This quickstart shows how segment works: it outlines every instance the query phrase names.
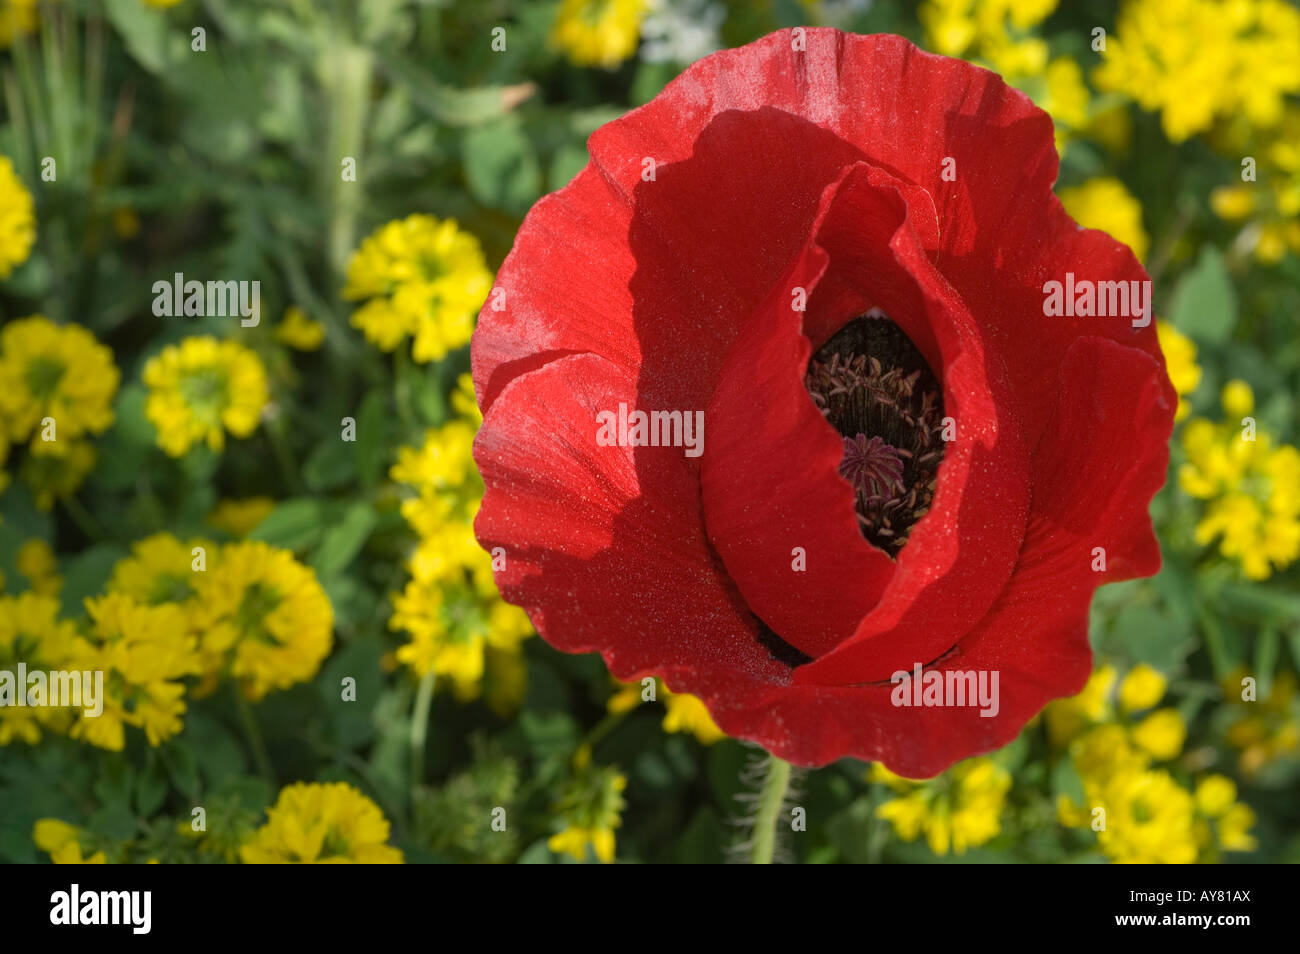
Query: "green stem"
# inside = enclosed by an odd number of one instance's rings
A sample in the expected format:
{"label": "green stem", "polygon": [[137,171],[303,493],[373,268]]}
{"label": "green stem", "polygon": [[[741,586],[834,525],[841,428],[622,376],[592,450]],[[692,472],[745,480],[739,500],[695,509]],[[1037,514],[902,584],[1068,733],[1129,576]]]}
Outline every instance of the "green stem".
{"label": "green stem", "polygon": [[760,794],[755,819],[751,853],[751,864],[772,864],[776,841],[776,827],[788,788],[792,771],[791,764],[773,755],[769,757],[767,772]]}
{"label": "green stem", "polygon": [[408,351],[408,343],[405,339],[398,344],[395,353],[395,397],[399,418],[406,429],[414,431],[415,423],[412,401],[411,379],[412,367]]}
{"label": "green stem", "polygon": [[273,788],[277,785],[262,735],[258,726],[250,705],[237,683],[231,683],[238,713],[248,746],[252,752],[258,771]]}
{"label": "green stem", "polygon": [[293,494],[302,493],[302,488],[299,471],[289,448],[287,435],[284,429],[284,418],[282,413],[277,419],[268,422],[267,429],[272,445],[273,451],[287,488]]}
{"label": "green stem", "polygon": [[60,498],[65,510],[85,536],[91,540],[97,542],[103,541],[106,535],[104,529],[99,523],[89,512],[75,495],[70,494]]}
{"label": "green stem", "polygon": [[435,672],[431,669],[422,679],[419,685],[411,719],[410,732],[411,757],[410,761],[411,771],[410,781],[411,801],[413,807],[420,787],[423,783],[425,750],[430,711],[436,679]]}
{"label": "green stem", "polygon": [[[323,172],[329,185],[331,212],[328,241],[330,263],[337,277],[342,277],[353,248],[357,214],[362,204],[363,190],[361,179],[369,96],[374,68],[374,54],[365,47],[351,44],[341,24],[336,24],[334,41],[329,48],[328,55],[318,66],[332,109],[330,120],[330,149],[325,154],[326,165]],[[343,181],[341,163],[346,156],[354,159],[358,166],[356,182]]]}
{"label": "green stem", "polygon": [[597,744],[611,731],[621,723],[626,716],[628,712],[618,712],[608,714],[589,731],[583,740],[583,744],[587,745],[594,750]]}

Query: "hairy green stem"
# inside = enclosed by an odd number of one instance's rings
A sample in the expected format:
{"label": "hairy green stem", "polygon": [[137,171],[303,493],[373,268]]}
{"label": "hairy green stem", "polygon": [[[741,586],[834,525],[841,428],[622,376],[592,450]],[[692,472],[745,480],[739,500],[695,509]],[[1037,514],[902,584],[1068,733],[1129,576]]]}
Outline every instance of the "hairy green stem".
{"label": "hairy green stem", "polygon": [[425,748],[430,711],[436,679],[435,673],[432,669],[421,679],[412,713],[410,729],[410,790],[412,807],[414,807],[419,788],[423,784]]}
{"label": "hairy green stem", "polygon": [[791,777],[792,767],[789,763],[771,754],[768,761],[767,771],[759,796],[752,841],[751,864],[771,864],[774,858],[776,839],[776,829]]}

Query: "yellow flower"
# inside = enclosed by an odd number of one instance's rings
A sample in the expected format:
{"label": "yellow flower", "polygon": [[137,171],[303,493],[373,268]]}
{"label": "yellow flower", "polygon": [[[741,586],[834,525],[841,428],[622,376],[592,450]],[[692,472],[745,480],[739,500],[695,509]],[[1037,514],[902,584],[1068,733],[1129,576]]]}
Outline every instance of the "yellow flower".
{"label": "yellow flower", "polygon": [[[183,605],[194,600],[197,593],[196,582],[200,574],[215,563],[218,548],[209,541],[199,538],[184,542],[169,533],[157,533],[132,544],[131,555],[116,562],[107,587],[108,591],[121,593],[144,605],[157,605],[168,602]],[[203,570],[196,569],[195,548],[202,548]]]}
{"label": "yellow flower", "polygon": [[1132,731],[1134,742],[1158,760],[1168,760],[1174,758],[1181,752],[1186,736],[1186,724],[1177,709],[1165,708],[1152,713],[1140,722]]}
{"label": "yellow flower", "polygon": [[1197,362],[1197,350],[1193,341],[1181,333],[1169,323],[1162,320],[1157,322],[1158,342],[1165,358],[1167,371],[1178,397],[1175,421],[1182,421],[1190,412],[1190,406],[1184,398],[1196,391],[1203,373]]}
{"label": "yellow flower", "polygon": [[531,634],[531,624],[523,611],[500,600],[499,596],[485,596],[471,585],[412,579],[400,595],[395,596],[390,628],[407,631],[411,640],[397,650],[396,658],[421,678],[431,671],[450,682],[458,697],[464,700],[473,699],[481,688],[489,651],[516,652],[520,642]]}
{"label": "yellow flower", "polygon": [[1243,184],[1216,188],[1211,194],[1211,206],[1216,215],[1228,221],[1242,220],[1250,216],[1256,206],[1255,191],[1251,186]]}
{"label": "yellow flower", "polygon": [[194,613],[202,636],[200,646],[205,674],[227,673],[240,682],[247,698],[260,701],[266,694],[313,678],[333,645],[333,609],[313,570],[297,561],[290,552],[259,542],[241,542],[224,546],[217,561],[197,581],[197,608]]}
{"label": "yellow flower", "polygon": [[[611,714],[620,714],[628,712],[636,708],[642,701],[643,686],[641,682],[619,683],[615,681],[618,688],[609,698],[606,703],[607,711]],[[656,687],[656,699],[658,691]]]}
{"label": "yellow flower", "polygon": [[1074,738],[1089,725],[1102,721],[1110,711],[1109,697],[1117,675],[1115,669],[1107,663],[1093,671],[1084,688],[1078,695],[1050,703],[1044,713],[1048,734],[1054,746],[1062,746]]}
{"label": "yellow flower", "polygon": [[298,783],[282,788],[275,804],[267,810],[268,820],[240,850],[241,860],[247,864],[399,864],[403,862],[402,851],[387,844],[391,827],[377,804],[349,784],[340,783]]}
{"label": "yellow flower", "polygon": [[602,863],[613,863],[615,856],[615,831],[621,824],[621,813],[626,804],[621,794],[626,787],[626,777],[613,767],[593,767],[589,761],[589,752],[580,754],[575,760],[575,774],[563,791],[555,810],[562,820],[563,827],[547,841],[551,852],[567,854],[579,861],[585,861],[587,846],[591,846],[594,855]]}
{"label": "yellow flower", "polygon": [[351,323],[382,351],[391,352],[409,336],[413,339],[412,354],[417,363],[438,360],[469,341],[478,311],[485,300],[493,280],[477,238],[459,228],[455,221],[417,214],[386,224],[364,240],[349,261],[343,297],[351,301],[369,299],[351,316]]}
{"label": "yellow flower", "polygon": [[184,0],[142,0],[147,5],[155,8],[164,9],[169,8],[180,4]]}
{"label": "yellow flower", "polygon": [[908,782],[890,773],[885,776],[875,776],[890,783],[895,789],[910,788],[906,795],[882,803],[876,810],[877,817],[889,821],[900,839],[911,842],[924,833],[931,852],[941,856],[953,852],[961,856],[970,848],[985,844],[998,834],[1006,795],[1013,781],[1006,770],[986,756],[960,762],[941,777],[925,782]]}
{"label": "yellow flower", "polygon": [[646,0],[563,0],[551,37],[552,42],[574,65],[613,68],[633,55],[638,44],[641,24],[647,9]]}
{"label": "yellow flower", "polygon": [[1241,751],[1239,763],[1243,773],[1251,777],[1268,765],[1300,749],[1300,723],[1296,719],[1293,702],[1297,692],[1297,680],[1293,673],[1285,670],[1275,678],[1268,696],[1258,702],[1241,699],[1243,671],[1238,670],[1223,680],[1225,696],[1242,715],[1227,728],[1225,736],[1230,744]]}
{"label": "yellow flower", "polygon": [[1133,668],[1122,680],[1119,689],[1119,699],[1121,711],[1127,713],[1143,710],[1153,707],[1164,695],[1167,684],[1165,677],[1151,666],[1141,663]]}
{"label": "yellow flower", "polygon": [[1128,736],[1123,726],[1115,724],[1105,724],[1092,729],[1071,743],[1070,756],[1085,785],[1085,790],[1093,791],[1103,789],[1115,779],[1133,774],[1145,769],[1150,761],[1146,752],[1130,745]]}
{"label": "yellow flower", "polygon": [[1257,839],[1249,834],[1249,830],[1254,824],[1256,817],[1254,812],[1249,806],[1242,803],[1236,803],[1227,810],[1220,819],[1218,826],[1219,844],[1223,849],[1231,851],[1254,851],[1257,846]]}
{"label": "yellow flower", "polygon": [[1214,774],[1202,778],[1197,784],[1194,795],[1197,809],[1201,814],[1211,818],[1218,818],[1225,814],[1236,800],[1237,790],[1235,782],[1226,776]]}
{"label": "yellow flower", "polygon": [[1252,389],[1246,382],[1235,379],[1226,383],[1221,392],[1221,402],[1224,412],[1230,418],[1238,419],[1251,415],[1254,409],[1254,398]]}
{"label": "yellow flower", "polygon": [[[12,163],[8,157],[0,156],[0,279],[8,278],[14,268],[27,260],[36,237],[36,221],[32,197],[14,171]],[[22,6],[21,2],[17,11],[10,3],[7,13],[4,5],[0,5],[0,48],[7,46],[6,21],[12,25]],[[31,21],[34,27],[35,16],[32,12]]]}
{"label": "yellow flower", "polygon": [[439,428],[427,431],[421,448],[399,447],[396,462],[390,470],[391,479],[414,488],[418,496],[404,503],[401,512],[413,529],[422,536],[430,536],[449,519],[463,520],[472,519],[484,489],[471,453],[477,425],[457,418]]}
{"label": "yellow flower", "polygon": [[[401,513],[421,539],[407,565],[411,577],[402,593],[394,596],[389,628],[407,632],[410,641],[396,651],[396,660],[409,666],[418,677],[435,672],[441,685],[449,682],[460,699],[472,699],[479,693],[490,663],[496,657],[499,666],[514,670],[510,677],[518,690],[524,664],[517,648],[533,632],[525,612],[502,601],[493,580],[493,557],[477,544],[472,525],[484,488],[472,458],[472,443],[480,417],[472,399],[472,383],[463,375],[451,404],[463,416],[427,433],[421,448],[401,447],[389,476],[418,494],[402,503]],[[489,678],[489,696],[500,690],[492,688],[501,680]]]}
{"label": "yellow flower", "polygon": [[257,496],[249,498],[221,500],[216,508],[207,516],[206,521],[209,525],[236,538],[246,537],[275,508],[275,502],[271,497]]}
{"label": "yellow flower", "polygon": [[1246,577],[1257,580],[1267,579],[1275,569],[1283,569],[1300,556],[1300,451],[1288,444],[1273,448],[1268,434],[1257,430],[1250,441],[1244,429],[1234,419],[1242,409],[1253,408],[1253,395],[1245,382],[1233,381],[1224,388],[1222,400],[1230,419],[1216,425],[1200,417],[1187,423],[1181,439],[1187,460],[1179,472],[1179,486],[1190,496],[1209,501],[1196,528],[1195,540],[1202,545],[1218,540],[1221,554],[1239,563]]}
{"label": "yellow flower", "polygon": [[58,819],[44,818],[36,822],[33,831],[33,840],[39,849],[50,854],[52,862],[56,864],[106,864],[106,856],[101,850],[88,858],[83,857],[83,850],[81,844],[81,830]]}
{"label": "yellow flower", "polygon": [[60,326],[39,315],[12,321],[0,331],[0,410],[12,441],[22,442],[38,431],[45,431],[44,418],[54,419],[54,440],[44,440],[39,432],[32,440],[32,453],[63,458],[76,438],[105,431],[113,422],[112,402],[120,379],[109,348],[99,343],[89,331],[75,324]]}
{"label": "yellow flower", "polygon": [[663,701],[667,711],[662,723],[663,730],[668,733],[687,732],[694,734],[700,744],[709,745],[727,736],[717,726],[704,703],[694,695],[673,693],[664,686]]}
{"label": "yellow flower", "polygon": [[156,746],[181,731],[185,688],[182,678],[200,671],[194,636],[188,632],[183,612],[173,604],[145,606],[118,592],[85,601],[91,624],[86,638],[75,639],[70,668],[104,672],[103,712],[97,716],[81,711],[69,735],[113,752],[124,749],[126,725],[143,729],[150,745]]}
{"label": "yellow flower", "polygon": [[57,563],[53,551],[47,542],[38,538],[34,538],[25,542],[19,549],[16,560],[18,570],[28,580],[31,592],[46,595],[57,596],[62,587],[62,578],[58,573]]}
{"label": "yellow flower", "polygon": [[1102,230],[1130,247],[1139,260],[1145,259],[1149,241],[1142,224],[1142,209],[1139,202],[1118,179],[1111,177],[1101,177],[1088,180],[1079,186],[1060,190],[1059,197],[1066,210],[1082,227]]}
{"label": "yellow flower", "polygon": [[1098,834],[1098,843],[1106,854],[1118,863],[1160,863],[1187,864],[1196,861],[1197,851],[1194,824],[1194,803],[1191,794],[1179,786],[1166,771],[1157,770],[1123,774],[1106,787],[1106,825]]}
{"label": "yellow flower", "polygon": [[246,347],[233,341],[203,336],[186,338],[178,345],[169,346],[146,364],[142,378],[149,389],[145,412],[158,431],[158,444],[171,456],[182,457],[194,444],[205,441],[212,450],[219,452],[224,448],[226,430],[236,437],[246,437],[252,434],[269,399],[266,371],[260,358]]}
{"label": "yellow flower", "polygon": [[1050,114],[1058,127],[1057,136],[1058,152],[1062,152],[1064,138],[1062,130],[1080,130],[1088,124],[1090,97],[1080,66],[1072,59],[1062,56],[1054,59],[1048,64],[1045,73],[1045,93],[1034,101]]}
{"label": "yellow flower", "polygon": [[[0,596],[0,671],[16,674],[18,663],[24,663],[29,672],[62,670],[69,659],[76,634],[74,623],[59,620],[60,603],[55,597],[30,591],[16,596]],[[16,739],[32,745],[40,741],[42,730],[59,731],[66,727],[69,717],[68,710],[49,706],[18,706],[0,693],[0,746],[9,744]],[[27,692],[28,686],[14,686],[14,692]]]}
{"label": "yellow flower", "polygon": [[291,305],[286,311],[282,320],[275,330],[276,339],[299,351],[313,351],[320,348],[324,339],[325,329],[321,322],[309,319],[301,308]]}
{"label": "yellow flower", "polygon": [[1126,94],[1148,111],[1160,111],[1163,129],[1170,141],[1178,142],[1209,129],[1214,121],[1242,114],[1249,123],[1265,127],[1276,125],[1282,114],[1285,96],[1300,91],[1300,13],[1281,0],[1133,0],[1122,7],[1115,32],[1109,38],[1095,80],[1100,88]]}

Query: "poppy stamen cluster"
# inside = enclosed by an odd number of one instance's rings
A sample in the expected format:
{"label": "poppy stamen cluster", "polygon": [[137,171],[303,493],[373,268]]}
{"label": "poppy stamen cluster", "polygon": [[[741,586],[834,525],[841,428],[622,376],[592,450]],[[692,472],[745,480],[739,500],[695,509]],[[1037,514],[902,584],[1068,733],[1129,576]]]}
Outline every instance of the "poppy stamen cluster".
{"label": "poppy stamen cluster", "polygon": [[939,382],[915,346],[895,323],[884,317],[862,316],[851,321],[824,344],[809,362],[805,384],[815,403],[828,422],[844,437],[844,453],[838,472],[854,487],[856,511],[863,537],[894,558],[906,543],[911,527],[929,510],[943,453],[943,406]]}

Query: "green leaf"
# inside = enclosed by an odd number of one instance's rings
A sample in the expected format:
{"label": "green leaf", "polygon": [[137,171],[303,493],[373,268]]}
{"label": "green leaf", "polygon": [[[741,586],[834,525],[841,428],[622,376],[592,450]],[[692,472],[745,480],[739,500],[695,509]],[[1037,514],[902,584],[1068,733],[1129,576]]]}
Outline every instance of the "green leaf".
{"label": "green leaf", "polygon": [[532,145],[515,121],[511,119],[472,129],[466,134],[463,145],[465,174],[470,193],[483,204],[521,216],[542,193],[542,175],[540,165]]}
{"label": "green leaf", "polygon": [[327,522],[324,503],[314,498],[294,498],[279,503],[248,536],[249,540],[257,540],[289,549],[298,550],[311,546],[318,540]]}
{"label": "green leaf", "polygon": [[313,491],[331,490],[343,486],[355,478],[357,470],[357,456],[355,444],[340,439],[339,435],[329,434],[312,451],[303,465],[302,472],[307,488]]}
{"label": "green leaf", "polygon": [[1183,276],[1174,293],[1170,310],[1170,319],[1174,326],[1201,342],[1218,345],[1228,339],[1237,320],[1237,303],[1235,291],[1221,255],[1214,247],[1205,245],[1194,267]]}
{"label": "green leaf", "polygon": [[1186,657],[1196,646],[1187,622],[1148,606],[1131,605],[1120,611],[1115,620],[1108,642],[1111,649],[1135,663],[1144,662],[1165,673],[1174,673],[1180,670]]}
{"label": "green leaf", "polygon": [[330,577],[342,571],[358,554],[369,537],[377,521],[377,514],[368,502],[356,502],[349,507],[342,519],[325,533],[324,538],[312,561],[313,566],[322,577]]}
{"label": "green leaf", "polygon": [[136,785],[135,798],[136,810],[142,818],[149,818],[160,808],[165,799],[168,788],[168,781],[164,766],[154,750],[150,750],[145,770],[140,773]]}
{"label": "green leaf", "polygon": [[127,550],[115,544],[97,544],[64,562],[62,566],[64,581],[61,597],[64,614],[77,618],[83,613],[83,599],[100,594],[111,575],[114,564],[127,555]]}
{"label": "green leaf", "polygon": [[379,390],[373,390],[363,399],[357,421],[357,440],[355,446],[358,476],[363,487],[370,489],[376,485],[383,471],[387,441],[389,418],[384,394]]}
{"label": "green leaf", "polygon": [[426,69],[408,61],[391,56],[384,64],[384,68],[395,81],[409,91],[414,102],[434,116],[438,121],[451,126],[474,126],[501,118],[530,97],[537,88],[531,83],[462,89],[447,86],[430,80]]}
{"label": "green leaf", "polygon": [[1280,631],[1275,627],[1267,627],[1258,634],[1254,648],[1254,673],[1258,682],[1259,698],[1267,699],[1271,696],[1272,685],[1281,645]]}

